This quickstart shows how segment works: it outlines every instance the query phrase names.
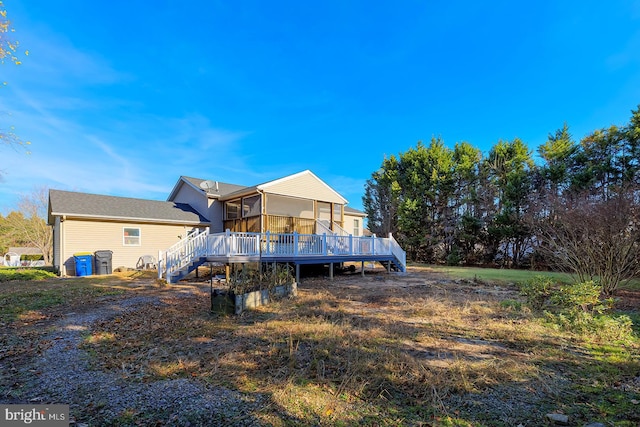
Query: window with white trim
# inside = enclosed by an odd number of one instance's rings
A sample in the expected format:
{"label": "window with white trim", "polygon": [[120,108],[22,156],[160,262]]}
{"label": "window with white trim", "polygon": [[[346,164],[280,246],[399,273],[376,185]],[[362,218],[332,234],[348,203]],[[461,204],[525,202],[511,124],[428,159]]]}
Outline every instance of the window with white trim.
{"label": "window with white trim", "polygon": [[242,217],[241,204],[241,199],[230,201],[225,203],[225,207],[226,215],[225,219],[229,220],[234,219],[239,219]]}
{"label": "window with white trim", "polygon": [[141,246],[141,232],[140,228],[124,227],[123,230],[123,246]]}
{"label": "window with white trim", "polygon": [[353,222],[353,236],[360,236],[360,220],[358,219],[354,219]]}

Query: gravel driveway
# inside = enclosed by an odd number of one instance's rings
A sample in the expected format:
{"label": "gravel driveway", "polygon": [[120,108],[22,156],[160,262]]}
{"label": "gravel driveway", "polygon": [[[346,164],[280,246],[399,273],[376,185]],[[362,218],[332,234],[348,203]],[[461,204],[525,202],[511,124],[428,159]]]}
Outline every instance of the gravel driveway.
{"label": "gravel driveway", "polygon": [[[18,398],[24,402],[60,404],[69,404],[73,425],[135,424],[136,420],[161,425],[237,425],[241,426],[260,425],[258,421],[247,416],[254,409],[262,404],[262,396],[254,394],[247,396],[235,391],[220,387],[210,388],[195,380],[181,379],[145,382],[126,380],[116,373],[92,370],[89,363],[89,355],[79,347],[84,337],[95,322],[112,319],[118,315],[135,310],[143,306],[163,304],[158,296],[147,295],[127,298],[115,302],[111,301],[83,313],[69,313],[55,324],[50,335],[43,338],[52,343],[33,364],[22,367],[21,375],[29,380],[21,390],[27,390]],[[84,413],[91,412],[95,414],[95,419],[78,419],[73,416],[76,408],[84,408]]]}

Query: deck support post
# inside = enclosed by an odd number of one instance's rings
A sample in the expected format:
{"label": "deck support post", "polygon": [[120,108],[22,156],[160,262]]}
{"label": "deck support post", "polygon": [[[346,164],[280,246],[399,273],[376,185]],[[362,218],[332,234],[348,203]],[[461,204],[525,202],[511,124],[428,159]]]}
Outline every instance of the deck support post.
{"label": "deck support post", "polygon": [[210,271],[210,311],[214,312],[213,311],[213,263],[209,263]]}
{"label": "deck support post", "polygon": [[225,280],[228,285],[230,282],[230,265],[231,264],[227,263],[225,265]]}
{"label": "deck support post", "polygon": [[300,283],[300,264],[295,264],[295,269],[296,283]]}
{"label": "deck support post", "polygon": [[387,261],[387,273],[389,273],[390,275],[391,271],[391,261],[389,261],[391,260]]}
{"label": "deck support post", "polygon": [[363,278],[365,275],[365,262],[363,261],[361,261],[361,274]]}
{"label": "deck support post", "polygon": [[331,281],[333,281],[334,271],[334,263],[330,263],[329,266],[329,277]]}

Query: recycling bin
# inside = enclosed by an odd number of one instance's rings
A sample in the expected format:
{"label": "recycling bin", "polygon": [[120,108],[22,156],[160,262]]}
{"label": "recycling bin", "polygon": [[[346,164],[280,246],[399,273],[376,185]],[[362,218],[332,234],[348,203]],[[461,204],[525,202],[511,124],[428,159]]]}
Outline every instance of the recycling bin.
{"label": "recycling bin", "polygon": [[93,264],[93,257],[92,253],[88,252],[80,252],[74,254],[75,272],[76,276],[89,276],[93,274],[92,268]]}
{"label": "recycling bin", "polygon": [[112,250],[100,250],[95,252],[95,269],[97,275],[101,275],[112,274]]}

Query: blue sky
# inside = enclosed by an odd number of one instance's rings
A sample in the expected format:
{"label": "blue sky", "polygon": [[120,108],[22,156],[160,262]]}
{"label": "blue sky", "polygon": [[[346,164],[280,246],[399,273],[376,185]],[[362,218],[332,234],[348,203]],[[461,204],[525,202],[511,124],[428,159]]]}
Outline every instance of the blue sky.
{"label": "blue sky", "polygon": [[253,185],[309,169],[342,194],[353,208],[361,208],[365,182],[388,155],[401,153],[438,135],[450,146],[465,140],[486,152],[499,139],[521,138],[534,150],[567,121],[576,140],[597,128],[626,123],[640,102],[640,1],[382,1],[169,1],[3,0],[22,49],[30,52],[21,65],[0,64],[0,79],[8,84],[0,88],[0,128],[14,127],[17,134],[31,142],[30,154],[0,146],[0,213],[14,209],[19,195],[41,187],[164,200],[181,174],[243,185]]}

